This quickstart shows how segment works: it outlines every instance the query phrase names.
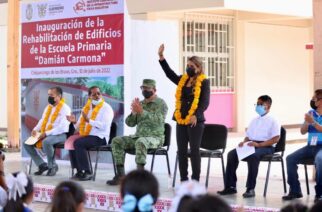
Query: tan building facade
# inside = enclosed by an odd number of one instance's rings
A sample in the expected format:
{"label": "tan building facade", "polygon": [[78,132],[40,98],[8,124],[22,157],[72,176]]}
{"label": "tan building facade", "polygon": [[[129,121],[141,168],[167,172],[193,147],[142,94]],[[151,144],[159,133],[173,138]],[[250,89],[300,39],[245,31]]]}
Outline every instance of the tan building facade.
{"label": "tan building facade", "polygon": [[[303,0],[293,1],[289,0],[282,3],[278,1],[247,1],[252,4],[243,4],[236,1],[193,0],[157,1],[141,0],[139,4],[135,1],[126,0],[125,17],[125,105],[128,105],[133,98],[141,95],[138,88],[142,79],[148,77],[157,79],[158,92],[159,96],[165,98],[169,106],[169,111],[174,111],[174,98],[175,86],[168,81],[162,72],[157,60],[157,48],[163,42],[166,46],[165,56],[172,67],[178,74],[183,72],[186,58],[192,55],[197,55],[203,57],[208,76],[212,81],[212,98],[210,106],[207,112],[207,120],[211,123],[222,123],[236,131],[243,131],[255,114],[253,105],[259,95],[268,94],[273,98],[272,112],[283,125],[296,125],[302,122],[304,113],[309,109],[309,102],[314,88],[313,55],[313,50],[305,48],[307,44],[313,43],[312,2]],[[4,18],[0,18],[0,72],[1,85],[0,99],[7,99],[6,69],[7,29],[7,4],[3,2],[0,6],[0,11]],[[7,128],[7,115],[0,116],[0,128]],[[125,107],[125,114],[129,113],[129,107]],[[2,108],[3,112],[7,110],[6,106]],[[170,114],[167,121],[171,122]]]}

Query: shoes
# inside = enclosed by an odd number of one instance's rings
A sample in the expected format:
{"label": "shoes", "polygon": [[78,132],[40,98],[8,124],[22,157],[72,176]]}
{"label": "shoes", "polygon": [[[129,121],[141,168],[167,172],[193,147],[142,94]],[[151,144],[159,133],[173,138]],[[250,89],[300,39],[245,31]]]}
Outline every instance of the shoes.
{"label": "shoes", "polygon": [[47,173],[46,176],[55,176],[58,170],[58,165],[56,164],[54,164],[52,168],[49,168]]}
{"label": "shoes", "polygon": [[315,196],[314,203],[316,203],[320,201],[322,201],[322,196]]}
{"label": "shoes", "polygon": [[55,176],[57,171],[57,169],[55,168],[49,168],[47,173],[46,176]]}
{"label": "shoes", "polygon": [[302,193],[294,194],[296,193],[290,193],[287,195],[282,197],[283,200],[287,201],[292,200],[298,198],[302,198],[303,197]]}
{"label": "shoes", "polygon": [[112,180],[109,180],[105,183],[108,185],[114,186],[115,185],[119,185],[121,181],[122,177],[123,176],[117,175],[115,175]]}
{"label": "shoes", "polygon": [[81,173],[77,179],[77,180],[82,181],[87,181],[92,180],[93,177],[91,173],[89,172],[88,172],[84,171],[86,172],[81,172]]}
{"label": "shoes", "polygon": [[237,193],[237,192],[236,188],[232,187],[228,187],[230,188],[225,188],[224,190],[216,192],[219,194],[222,195],[229,195]]}
{"label": "shoes", "polygon": [[56,171],[57,173],[59,169],[57,164],[54,164],[53,167]]}
{"label": "shoes", "polygon": [[83,173],[81,171],[77,171],[77,173],[72,176],[71,179],[77,179],[81,177]]}
{"label": "shoes", "polygon": [[144,170],[144,164],[137,164],[137,170]]}
{"label": "shoes", "polygon": [[38,170],[39,171],[34,172],[34,175],[41,175],[46,171],[48,170],[48,166],[47,163],[43,163],[39,165]]}
{"label": "shoes", "polygon": [[248,189],[250,190],[246,189],[248,190],[244,193],[243,192],[243,197],[246,198],[248,198],[255,197],[255,193],[254,189]]}

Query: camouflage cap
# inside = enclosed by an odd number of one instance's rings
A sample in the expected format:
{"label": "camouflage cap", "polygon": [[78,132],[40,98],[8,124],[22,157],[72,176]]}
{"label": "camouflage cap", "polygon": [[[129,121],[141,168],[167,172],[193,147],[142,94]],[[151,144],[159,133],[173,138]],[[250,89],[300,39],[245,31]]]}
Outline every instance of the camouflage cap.
{"label": "camouflage cap", "polygon": [[151,79],[144,79],[142,85],[142,86],[146,87],[155,88],[156,87],[156,83],[155,80]]}

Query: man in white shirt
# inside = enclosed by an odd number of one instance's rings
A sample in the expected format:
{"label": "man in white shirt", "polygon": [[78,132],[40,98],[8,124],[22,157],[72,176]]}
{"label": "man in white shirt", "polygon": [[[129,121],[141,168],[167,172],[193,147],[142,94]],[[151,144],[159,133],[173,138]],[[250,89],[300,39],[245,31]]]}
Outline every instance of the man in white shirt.
{"label": "man in white shirt", "polygon": [[[77,168],[77,173],[72,177],[81,181],[92,180],[92,174],[90,168],[89,160],[87,154],[87,149],[97,146],[105,145],[109,140],[111,124],[114,117],[114,112],[111,106],[105,102],[103,98],[99,87],[93,85],[88,92],[89,99],[87,104],[83,108],[81,116],[77,122],[76,127],[79,129],[80,136],[76,137],[76,139],[73,144],[74,150],[69,150],[72,168]],[[75,123],[76,121],[75,116],[70,116],[67,118],[70,122]]]}
{"label": "man in white shirt", "polygon": [[[255,197],[255,191],[256,181],[260,159],[265,155],[274,153],[275,144],[279,141],[280,133],[281,126],[273,117],[268,114],[272,103],[272,99],[268,95],[263,95],[258,98],[257,103],[255,109],[259,116],[253,119],[248,128],[246,134],[246,136],[243,141],[239,143],[240,147],[244,145],[255,146],[255,153],[243,159],[243,161],[246,161],[248,165],[248,173],[246,186],[247,190],[243,195],[244,198]],[[218,194],[223,195],[227,195],[237,193],[236,186],[237,179],[236,172],[238,167],[239,161],[236,150],[235,148],[228,153],[227,158],[227,162],[225,180],[225,186],[224,190],[218,192]]]}
{"label": "man in white shirt", "polygon": [[[53,87],[48,90],[48,104],[45,109],[43,113],[42,117],[32,131],[30,135],[35,136],[39,131],[41,134],[38,140],[40,140],[36,145],[36,147],[33,145],[28,145],[24,143],[23,145],[25,149],[39,168],[34,174],[37,175],[41,175],[48,169],[47,176],[54,176],[58,170],[58,166],[55,162],[54,151],[53,145],[62,142],[66,141],[66,134],[69,129],[69,123],[65,116],[71,115],[71,110],[69,106],[64,103],[64,99],[62,99],[63,93],[62,89],[59,87]],[[47,164],[38,153],[35,147],[41,148],[43,152],[47,154]]]}

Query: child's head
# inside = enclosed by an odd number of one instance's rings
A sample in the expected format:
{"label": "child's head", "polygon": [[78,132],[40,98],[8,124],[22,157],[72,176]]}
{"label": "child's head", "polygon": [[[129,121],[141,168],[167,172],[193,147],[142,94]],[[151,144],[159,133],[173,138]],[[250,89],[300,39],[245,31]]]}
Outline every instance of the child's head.
{"label": "child's head", "polygon": [[311,208],[309,211],[310,212],[320,212],[322,207],[322,201],[320,200],[316,202],[315,203]]}
{"label": "child's head", "polygon": [[304,212],[308,211],[308,207],[305,205],[301,203],[296,201],[297,202],[293,202],[283,207],[280,211],[283,212]]}
{"label": "child's head", "polygon": [[176,188],[176,194],[172,202],[171,209],[170,207],[170,212],[184,211],[182,212],[184,212],[188,210],[194,202],[196,198],[197,198],[201,195],[202,195],[206,194],[207,190],[206,190],[205,186],[194,180],[190,180],[192,181],[186,181]]}
{"label": "child's head", "polygon": [[86,198],[84,190],[78,183],[71,181],[64,181],[66,182],[62,182],[57,186],[56,187],[54,191],[54,195],[52,201],[52,207],[51,212],[79,212],[83,211],[84,205],[84,203]]}
{"label": "child's head", "polygon": [[24,211],[24,203],[28,205],[32,202],[33,198],[33,184],[32,179],[23,172],[15,172],[17,173],[13,173],[6,176],[6,182],[8,189],[8,201],[5,207],[4,208],[4,212],[8,211],[9,212],[13,211],[17,212],[21,212]]}
{"label": "child's head", "polygon": [[186,195],[182,197],[178,206],[177,211],[180,212],[210,212],[214,211],[219,212],[232,212],[232,210],[230,206],[223,199],[218,196],[209,194],[202,194],[204,195],[194,196],[190,196]]}
{"label": "child's head", "polygon": [[121,196],[123,200],[122,210],[125,212],[138,211],[153,211],[153,206],[156,202],[159,195],[159,185],[157,180],[153,174],[147,171],[143,170],[135,170],[126,175],[121,184],[120,190]]}
{"label": "child's head", "polygon": [[230,206],[224,200],[218,196],[209,194],[205,194],[207,195],[201,195],[196,201],[196,205],[195,203],[193,208],[196,210],[192,210],[190,211],[210,212],[214,211],[219,212],[232,212],[232,210]]}

